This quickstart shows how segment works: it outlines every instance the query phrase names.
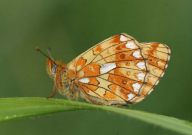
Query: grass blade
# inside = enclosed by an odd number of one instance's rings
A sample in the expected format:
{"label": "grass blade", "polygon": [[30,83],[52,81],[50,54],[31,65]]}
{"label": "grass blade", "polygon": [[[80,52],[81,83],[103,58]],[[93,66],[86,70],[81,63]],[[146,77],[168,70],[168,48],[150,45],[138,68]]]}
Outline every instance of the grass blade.
{"label": "grass blade", "polygon": [[140,111],[128,109],[124,109],[115,107],[107,106],[101,106],[85,103],[79,102],[60,99],[54,99],[38,98],[34,98],[36,97],[31,98],[25,97],[27,98],[1,98],[0,101],[0,121],[7,121],[13,119],[26,117],[43,115],[52,113],[69,111],[80,110],[98,110],[116,113],[122,115],[123,115],[129,118],[133,118],[151,124],[180,133],[185,134],[192,134],[192,123],[172,117],[156,114]]}

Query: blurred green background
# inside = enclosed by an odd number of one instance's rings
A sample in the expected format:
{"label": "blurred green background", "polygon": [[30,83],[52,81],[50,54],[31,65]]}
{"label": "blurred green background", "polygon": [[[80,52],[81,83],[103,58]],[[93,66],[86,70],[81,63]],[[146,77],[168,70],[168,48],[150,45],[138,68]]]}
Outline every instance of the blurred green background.
{"label": "blurred green background", "polygon": [[[130,106],[131,109],[136,109],[176,117],[183,119],[192,121],[192,103],[191,99],[192,93],[192,11],[192,0],[186,0],[178,1],[170,0],[161,0],[157,1],[151,0],[108,0],[34,0],[1,0],[0,5],[0,97],[46,97],[51,92],[53,83],[46,73],[45,68],[45,58],[33,50],[37,45],[44,50],[51,46],[53,55],[57,59],[61,59],[67,63],[79,54],[95,44],[114,34],[125,32],[131,35],[141,42],[156,41],[168,44],[172,50],[171,60],[167,71],[164,77],[151,95],[145,100],[138,104]],[[82,135],[89,134],[96,135],[100,134],[109,135],[119,135],[124,134],[137,135],[141,134],[170,135],[176,133],[132,119],[128,119],[114,114],[94,111],[79,111],[75,112],[68,112],[51,115],[45,117],[24,119],[0,123],[0,135],[20,135],[24,134],[31,135],[65,135]],[[58,95],[57,98],[63,98]]]}

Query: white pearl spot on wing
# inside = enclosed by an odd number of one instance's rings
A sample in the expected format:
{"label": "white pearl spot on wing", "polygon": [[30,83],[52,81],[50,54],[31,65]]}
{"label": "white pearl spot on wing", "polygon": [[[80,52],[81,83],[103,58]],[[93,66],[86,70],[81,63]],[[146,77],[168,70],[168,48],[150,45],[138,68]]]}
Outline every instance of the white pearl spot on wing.
{"label": "white pearl spot on wing", "polygon": [[139,67],[141,69],[145,69],[145,63],[143,62],[139,62],[138,64],[137,62],[137,67]]}
{"label": "white pearl spot on wing", "polygon": [[134,52],[133,55],[135,58],[141,58],[141,55],[139,50],[138,50]]}
{"label": "white pearl spot on wing", "polygon": [[146,93],[149,95],[153,90],[152,88],[151,90],[148,91],[150,92]]}
{"label": "white pearl spot on wing", "polygon": [[168,47],[168,52],[170,55],[171,51]]}
{"label": "white pearl spot on wing", "polygon": [[106,73],[110,71],[115,68],[116,68],[116,64],[114,63],[109,63],[101,65],[100,72],[102,74]]}
{"label": "white pearl spot on wing", "polygon": [[137,76],[139,80],[144,80],[145,74],[143,73],[138,73]]}
{"label": "white pearl spot on wing", "polygon": [[120,35],[120,41],[123,42],[129,40],[127,39],[129,38],[124,35]]}
{"label": "white pearl spot on wing", "polygon": [[131,100],[135,95],[132,93],[130,93],[126,96],[128,96],[128,100]]}
{"label": "white pearl spot on wing", "polygon": [[165,73],[164,71],[161,75],[161,77],[163,77]]}
{"label": "white pearl spot on wing", "polygon": [[89,78],[82,78],[78,80],[80,81],[78,82],[85,83],[89,83],[90,82]]}
{"label": "white pearl spot on wing", "polygon": [[156,85],[158,85],[159,81],[158,79],[155,84]]}
{"label": "white pearl spot on wing", "polygon": [[141,87],[142,86],[138,83],[134,83],[132,86],[134,90],[134,92],[139,92],[139,90]]}
{"label": "white pearl spot on wing", "polygon": [[145,97],[140,97],[136,99],[135,102],[136,103],[137,103],[143,100],[144,98]]}
{"label": "white pearl spot on wing", "polygon": [[134,41],[128,41],[125,46],[127,47],[125,48],[133,49],[137,48],[136,43],[135,45]]}
{"label": "white pearl spot on wing", "polygon": [[168,58],[168,62],[170,60],[170,56],[168,56],[167,60]]}

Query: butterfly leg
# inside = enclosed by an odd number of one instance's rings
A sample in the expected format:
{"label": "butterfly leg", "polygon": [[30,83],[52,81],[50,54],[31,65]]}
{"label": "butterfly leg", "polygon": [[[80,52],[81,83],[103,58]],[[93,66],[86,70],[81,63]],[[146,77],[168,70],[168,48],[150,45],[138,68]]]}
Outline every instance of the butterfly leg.
{"label": "butterfly leg", "polygon": [[57,93],[58,92],[56,87],[54,83],[53,88],[51,94],[46,98],[53,98]]}

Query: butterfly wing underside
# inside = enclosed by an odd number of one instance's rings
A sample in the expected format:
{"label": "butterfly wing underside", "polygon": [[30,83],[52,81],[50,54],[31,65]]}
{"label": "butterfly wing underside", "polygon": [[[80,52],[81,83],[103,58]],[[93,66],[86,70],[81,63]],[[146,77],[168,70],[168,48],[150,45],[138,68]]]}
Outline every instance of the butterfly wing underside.
{"label": "butterfly wing underside", "polygon": [[119,104],[136,103],[144,99],[146,95],[150,93],[163,75],[165,70],[167,66],[167,62],[169,59],[170,49],[165,45],[157,43],[141,43],[137,42],[134,38],[126,34],[119,34],[109,38],[98,44],[89,49],[85,52],[80,55],[68,64],[68,69],[75,73],[74,85],[80,90],[83,96],[87,101],[98,104],[103,104],[108,105],[115,104]]}

